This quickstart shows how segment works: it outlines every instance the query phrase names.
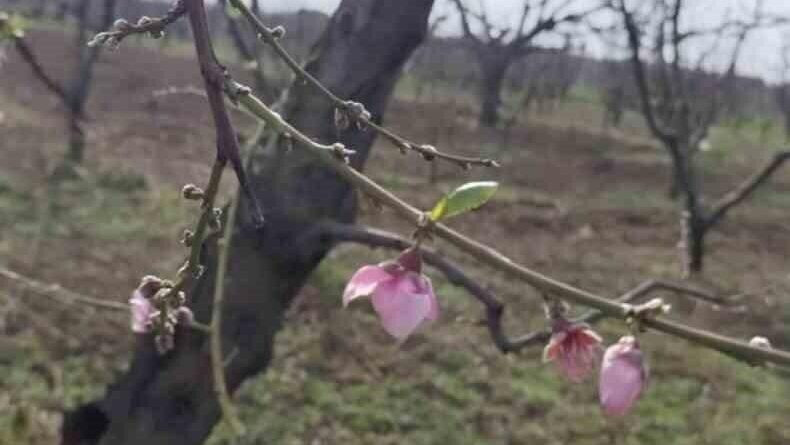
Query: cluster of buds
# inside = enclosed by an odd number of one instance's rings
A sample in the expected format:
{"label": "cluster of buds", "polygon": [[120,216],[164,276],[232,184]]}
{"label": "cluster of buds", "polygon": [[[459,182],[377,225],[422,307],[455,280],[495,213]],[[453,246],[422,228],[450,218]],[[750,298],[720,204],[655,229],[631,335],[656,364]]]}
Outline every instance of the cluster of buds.
{"label": "cluster of buds", "polygon": [[154,276],[145,276],[133,293],[129,301],[131,309],[131,327],[133,332],[141,334],[153,333],[157,350],[161,354],[168,352],[174,347],[175,326],[179,323],[191,324],[194,320],[193,314],[185,305],[185,294],[181,291],[176,292],[173,288],[173,283]]}
{"label": "cluster of buds", "polygon": [[164,31],[161,19],[156,19],[146,16],[142,16],[135,25],[124,19],[117,19],[110,30],[98,33],[86,44],[90,47],[101,46],[106,47],[111,50],[115,50],[119,46],[121,41],[127,36],[133,33],[140,33],[147,32],[153,39],[158,39],[164,37]]}
{"label": "cluster of buds", "polygon": [[345,101],[343,108],[339,107],[335,109],[334,120],[335,125],[338,130],[343,131],[349,128],[353,122],[356,124],[357,129],[361,130],[364,129],[365,122],[369,121],[372,117],[370,112],[366,109],[362,103],[351,101]]}

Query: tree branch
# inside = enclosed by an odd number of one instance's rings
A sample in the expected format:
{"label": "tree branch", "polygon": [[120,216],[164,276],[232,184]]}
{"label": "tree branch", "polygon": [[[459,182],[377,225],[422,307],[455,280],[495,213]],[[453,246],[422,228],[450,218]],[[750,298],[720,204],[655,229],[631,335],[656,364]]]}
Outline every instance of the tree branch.
{"label": "tree branch", "polygon": [[403,152],[412,151],[419,153],[427,160],[441,159],[465,168],[475,165],[490,167],[499,167],[498,163],[494,160],[460,156],[445,153],[428,144],[417,144],[376,123],[361,103],[341,99],[319,82],[298,63],[285,49],[279,42],[278,36],[273,29],[268,28],[241,0],[229,0],[230,4],[239,10],[253,27],[258,34],[260,39],[270,46],[294,73],[299,78],[314,86],[325,97],[352,121],[357,122],[363,127],[368,127],[375,131]]}
{"label": "tree branch", "polygon": [[40,295],[47,297],[64,304],[75,304],[112,310],[123,311],[128,312],[129,308],[127,304],[84,296],[64,288],[58,284],[44,283],[20,274],[4,267],[0,267],[0,276],[10,281],[18,283],[24,287]]}
{"label": "tree branch", "polygon": [[[512,340],[505,333],[501,322],[505,307],[494,295],[483,286],[463,272],[461,268],[434,251],[423,246],[420,250],[423,259],[426,263],[440,271],[450,283],[464,289],[486,307],[487,326],[492,339],[497,348],[504,353],[513,352],[526,345],[522,336]],[[398,250],[403,250],[413,245],[413,242],[396,234],[382,230],[357,225],[328,222],[323,222],[315,228],[324,235],[331,237],[334,241],[359,243],[370,247],[382,247]]]}
{"label": "tree branch", "polygon": [[89,44],[90,46],[107,45],[114,47],[120,44],[122,40],[131,35],[148,33],[155,37],[160,37],[168,26],[176,21],[186,13],[186,7],[185,0],[176,0],[168,11],[161,17],[154,18],[146,17],[141,17],[135,25],[123,19],[117,20],[113,26],[114,29],[101,32],[95,35]]}
{"label": "tree branch", "polygon": [[[502,353],[511,353],[533,345],[545,343],[551,335],[551,330],[547,329],[533,332],[510,339],[504,331],[502,321],[506,307],[495,295],[475,280],[465,274],[459,266],[434,251],[423,246],[421,252],[424,262],[440,271],[450,283],[464,289],[486,308],[486,324],[493,342]],[[413,245],[412,241],[390,232],[363,226],[330,222],[322,222],[316,228],[322,235],[331,237],[332,241],[352,242],[372,247],[382,247],[397,250],[403,250]],[[727,300],[694,288],[661,280],[648,280],[615,299],[617,303],[631,303],[655,291],[664,290],[709,303],[724,306],[731,304]],[[603,312],[591,311],[573,320],[577,323],[595,323],[607,317]]]}
{"label": "tree branch", "polygon": [[470,40],[475,43],[482,43],[478,37],[472,32],[470,24],[468,18],[469,11],[463,3],[459,0],[452,0],[458,10],[461,21],[461,25],[464,37]]}
{"label": "tree branch", "polygon": [[34,51],[27,43],[23,37],[19,36],[15,36],[13,40],[17,51],[25,62],[30,66],[34,74],[46,87],[52,93],[61,101],[64,106],[69,107],[69,99],[68,95],[61,84],[47,73],[39,61]]}
{"label": "tree branch", "polygon": [[716,224],[734,207],[745,200],[759,188],[763,184],[790,158],[790,151],[783,151],[775,154],[772,159],[764,166],[713,205],[713,209],[710,214],[706,219],[706,225],[709,227]]}
{"label": "tree branch", "polygon": [[641,47],[641,42],[640,31],[631,12],[627,8],[624,0],[620,0],[617,8],[622,15],[624,26],[626,30],[630,49],[633,74],[639,95],[642,112],[650,129],[656,137],[664,141],[675,138],[670,133],[659,124],[656,118],[651,100],[650,88],[645,67],[640,55]]}
{"label": "tree branch", "polygon": [[263,225],[263,213],[247,179],[241,160],[238,142],[225,104],[223,91],[226,77],[226,69],[218,62],[214,52],[208,27],[208,21],[203,0],[184,0],[193,31],[196,51],[200,67],[205,83],[205,88],[215,125],[217,138],[217,163],[223,166],[229,161],[235,172],[242,190],[247,198],[250,204],[255,225],[259,227]]}

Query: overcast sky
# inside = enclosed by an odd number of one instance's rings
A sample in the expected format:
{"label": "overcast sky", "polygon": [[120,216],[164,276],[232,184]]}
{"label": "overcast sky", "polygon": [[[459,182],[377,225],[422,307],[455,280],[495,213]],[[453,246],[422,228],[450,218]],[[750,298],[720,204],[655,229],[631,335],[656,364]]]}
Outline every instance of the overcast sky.
{"label": "overcast sky", "polygon": [[[743,74],[756,75],[773,81],[777,79],[780,60],[779,56],[784,36],[790,37],[790,26],[785,28],[759,31],[752,34],[747,42],[739,62],[739,71]],[[695,22],[694,26],[718,23],[726,13],[735,14],[751,10],[756,0],[686,0],[694,12],[685,15]],[[473,0],[466,3],[476,7],[480,1],[485,4],[490,18],[499,24],[504,25],[516,20],[523,0]],[[317,9],[330,14],[339,4],[341,0],[263,0],[262,5],[268,10],[287,11],[302,9]],[[446,14],[450,17],[440,30],[440,34],[456,34],[460,31],[458,18],[452,8],[449,0],[436,0],[433,17]],[[790,17],[790,0],[763,0],[766,11]],[[588,50],[592,55],[601,57],[605,52],[604,46],[594,37],[590,37],[586,42]],[[582,7],[592,5],[596,0],[578,0]],[[395,1],[410,1],[408,0],[391,0]]]}

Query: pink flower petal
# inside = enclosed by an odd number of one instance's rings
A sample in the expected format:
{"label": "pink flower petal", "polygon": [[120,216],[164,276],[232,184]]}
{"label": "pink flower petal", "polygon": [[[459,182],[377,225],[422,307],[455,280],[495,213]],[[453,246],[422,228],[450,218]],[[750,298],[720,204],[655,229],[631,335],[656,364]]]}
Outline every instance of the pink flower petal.
{"label": "pink flower petal", "polygon": [[367,265],[359,269],[352,277],[349,281],[343,293],[343,307],[347,306],[351,301],[359,297],[371,295],[381,283],[392,279],[393,277],[384,267]]}
{"label": "pink flower petal", "polygon": [[555,325],[554,330],[549,342],[544,349],[543,356],[544,362],[554,361],[560,374],[572,382],[579,383],[592,373],[600,353],[600,337],[585,325],[570,323],[560,319]]}
{"label": "pink flower petal", "polygon": [[144,296],[140,289],[134,291],[129,301],[131,313],[131,328],[134,333],[145,333],[150,332],[150,328],[149,321],[153,308],[149,300]]}
{"label": "pink flower petal", "polygon": [[553,334],[550,338],[549,343],[545,347],[543,351],[543,361],[547,363],[556,359],[560,352],[560,346],[568,334],[564,331],[560,331]]}
{"label": "pink flower petal", "polygon": [[646,382],[647,376],[642,353],[633,337],[628,336],[621,338],[619,342],[609,347],[604,355],[599,382],[599,397],[603,411],[609,416],[622,416],[628,413],[631,408],[641,395]]}
{"label": "pink flower petal", "polygon": [[411,279],[415,280],[416,293],[423,294],[430,301],[429,311],[426,315],[426,320],[434,321],[438,319],[439,315],[439,309],[438,300],[434,292],[430,278],[421,274],[409,273]]}
{"label": "pink flower petal", "polygon": [[412,276],[417,274],[407,273],[394,279],[380,284],[376,289],[372,299],[373,306],[380,317],[384,329],[393,336],[399,339],[405,338],[413,332],[432,311],[432,294],[425,294],[424,283]]}
{"label": "pink flower petal", "polygon": [[421,273],[422,267],[422,260],[420,252],[418,247],[410,247],[402,252],[397,259],[396,262],[408,271],[419,273]]}

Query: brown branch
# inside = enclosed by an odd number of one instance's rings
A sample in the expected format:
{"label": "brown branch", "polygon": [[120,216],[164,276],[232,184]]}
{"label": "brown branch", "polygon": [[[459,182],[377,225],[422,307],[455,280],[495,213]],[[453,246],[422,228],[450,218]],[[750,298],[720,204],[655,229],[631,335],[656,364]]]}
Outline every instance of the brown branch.
{"label": "brown branch", "polygon": [[280,43],[278,37],[279,33],[268,27],[240,0],[229,0],[230,4],[239,10],[252,26],[258,34],[260,39],[270,46],[275,52],[295,74],[299,78],[304,80],[313,86],[352,121],[357,122],[363,127],[368,127],[384,137],[391,143],[403,151],[413,151],[419,153],[427,160],[441,159],[466,168],[474,165],[490,167],[499,167],[498,163],[494,160],[460,156],[444,153],[429,145],[415,143],[376,123],[361,103],[341,99],[319,82],[316,78],[306,71],[285,49]]}
{"label": "brown branch", "polygon": [[51,92],[67,107],[69,107],[69,97],[61,84],[47,73],[39,61],[35,53],[22,36],[15,36],[13,40],[17,51],[25,62],[29,65],[34,74],[47,88]]}
{"label": "brown branch", "polygon": [[745,200],[770,178],[775,171],[785,163],[790,157],[790,151],[783,151],[775,154],[773,158],[762,168],[747,179],[733,190],[720,199],[713,207],[712,211],[706,219],[706,226],[710,227],[716,224],[734,207]]}
{"label": "brown branch", "polygon": [[470,24],[468,19],[468,15],[470,12],[463,4],[460,0],[452,0],[458,10],[461,21],[461,25],[464,37],[470,40],[475,43],[482,43],[476,35],[472,32]]}
{"label": "brown branch", "polygon": [[[719,305],[730,304],[724,299],[711,295],[704,291],[674,283],[652,279],[644,282],[613,300],[621,304],[629,304],[641,299],[653,292],[659,290],[671,291],[683,296]],[[515,351],[527,347],[547,342],[550,338],[552,333],[550,329],[544,329],[526,334],[509,342],[510,350],[499,349],[505,352]],[[606,318],[606,314],[593,310],[572,320],[573,323],[595,324]],[[491,316],[502,316],[495,313],[489,316],[489,325]],[[497,325],[502,322],[494,321]]]}
{"label": "brown branch", "polygon": [[[486,324],[493,342],[502,353],[514,352],[532,345],[545,343],[551,335],[551,331],[547,329],[533,332],[510,339],[504,331],[502,320],[506,307],[494,294],[464,272],[459,266],[432,250],[421,247],[423,260],[443,274],[450,283],[464,289],[486,307]],[[372,247],[381,247],[398,250],[403,250],[413,245],[412,241],[393,233],[378,229],[363,226],[330,222],[323,222],[315,227],[322,235],[330,237],[333,241],[352,242]],[[631,303],[653,292],[660,290],[670,291],[687,297],[722,306],[730,305],[728,300],[691,287],[661,280],[648,280],[614,300],[618,303]],[[591,311],[573,320],[578,323],[596,323],[607,316],[599,311]]]}
{"label": "brown branch", "polygon": [[215,126],[217,138],[217,162],[223,166],[229,161],[235,172],[242,190],[250,203],[255,225],[259,227],[263,226],[263,213],[247,179],[241,160],[238,142],[224,99],[224,89],[227,76],[225,67],[219,64],[214,51],[208,27],[208,21],[203,0],[184,0],[186,8],[193,31],[195,46],[200,69],[205,82],[205,88]]}
{"label": "brown branch", "polygon": [[658,123],[652,106],[650,87],[648,83],[646,69],[640,55],[642,45],[641,42],[640,31],[631,12],[627,8],[624,0],[620,0],[617,9],[622,15],[624,26],[626,30],[630,49],[633,74],[639,95],[642,112],[649,127],[655,136],[663,141],[672,139],[673,135],[671,134]]}
{"label": "brown branch", "polygon": [[[230,162],[236,173],[241,189],[251,203],[256,226],[260,227],[263,223],[263,216],[255,196],[250,187],[243,168],[238,141],[224,100],[226,75],[226,69],[218,63],[212,44],[205,7],[203,0],[184,0],[192,29],[198,61],[205,84],[205,88],[214,121],[217,137],[217,155],[215,166],[219,176],[226,162]],[[237,417],[228,392],[222,365],[221,340],[221,325],[223,290],[221,281],[216,288],[212,308],[211,357],[213,373],[213,387],[223,416],[233,431],[238,435],[243,434],[244,428]],[[196,264],[190,259],[191,268]],[[210,207],[203,212],[214,211]],[[224,279],[221,275],[218,279]],[[218,271],[223,274],[224,270]]]}
{"label": "brown branch", "polygon": [[[432,250],[421,247],[420,251],[425,262],[440,271],[450,283],[464,289],[481,303],[486,309],[488,330],[495,345],[504,353],[512,352],[521,348],[525,342],[522,337],[511,340],[505,333],[501,322],[505,307],[492,293],[476,281],[464,273],[461,268],[449,260]],[[412,241],[390,232],[362,226],[330,222],[323,222],[315,227],[323,236],[328,236],[335,241],[359,243],[371,247],[382,247],[398,250],[403,250],[413,245]]]}
{"label": "brown branch", "polygon": [[[127,317],[130,310],[128,304],[119,302],[105,300],[93,297],[86,296],[53,283],[44,283],[26,276],[20,274],[4,267],[0,267],[0,276],[6,279],[17,283],[27,289],[35,293],[66,305],[79,305],[118,312],[123,312]],[[187,326],[199,332],[208,333],[210,328],[200,323],[195,321],[190,321]]]}
{"label": "brown branch", "polygon": [[135,25],[123,19],[117,20],[113,26],[113,29],[98,33],[89,43],[89,46],[108,45],[111,47],[115,47],[120,44],[122,40],[131,35],[148,33],[156,38],[161,37],[167,27],[171,24],[175,22],[186,13],[186,6],[184,0],[176,0],[168,11],[163,16],[155,18],[145,17],[141,17]]}

